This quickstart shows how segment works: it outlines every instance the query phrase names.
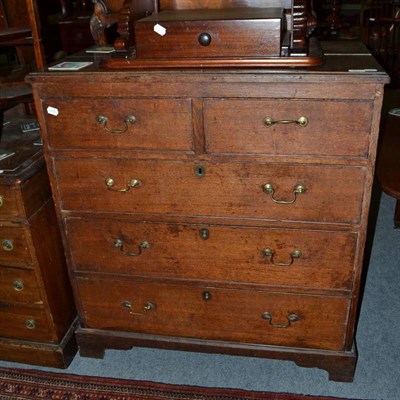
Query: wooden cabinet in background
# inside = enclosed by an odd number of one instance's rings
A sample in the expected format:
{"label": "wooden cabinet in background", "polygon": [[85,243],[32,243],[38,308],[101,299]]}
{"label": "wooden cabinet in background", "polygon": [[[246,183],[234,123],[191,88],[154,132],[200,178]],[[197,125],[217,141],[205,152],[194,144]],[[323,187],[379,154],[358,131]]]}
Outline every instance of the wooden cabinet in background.
{"label": "wooden cabinet in background", "polygon": [[61,368],[66,368],[73,358],[77,350],[74,334],[76,314],[66,267],[65,258],[41,146],[33,144],[39,140],[38,134],[19,133],[20,139],[7,141],[9,132],[20,128],[12,122],[5,129],[0,155],[7,151],[15,154],[0,160],[0,345],[0,359],[15,362]]}

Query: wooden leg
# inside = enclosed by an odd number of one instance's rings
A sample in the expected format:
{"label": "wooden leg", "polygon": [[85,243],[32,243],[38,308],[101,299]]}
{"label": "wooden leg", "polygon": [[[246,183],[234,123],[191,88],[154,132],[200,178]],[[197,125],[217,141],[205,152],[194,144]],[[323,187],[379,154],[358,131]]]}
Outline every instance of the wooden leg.
{"label": "wooden leg", "polygon": [[336,355],[327,353],[314,357],[301,357],[295,360],[296,364],[303,367],[316,367],[327,371],[329,376],[329,380],[339,382],[353,382],[358,357],[356,349],[354,344],[352,351]]}
{"label": "wooden leg", "polygon": [[399,229],[400,227],[400,200],[397,200],[396,205],[394,217],[394,228]]}
{"label": "wooden leg", "polygon": [[105,350],[104,348],[95,346],[80,345],[79,348],[79,352],[80,356],[85,357],[91,358],[102,359],[104,358]]}

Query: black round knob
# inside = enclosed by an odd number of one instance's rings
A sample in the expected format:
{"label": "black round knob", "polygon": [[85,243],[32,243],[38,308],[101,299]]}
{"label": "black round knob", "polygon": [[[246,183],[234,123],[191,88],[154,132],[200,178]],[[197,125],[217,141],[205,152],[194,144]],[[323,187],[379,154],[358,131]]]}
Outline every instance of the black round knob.
{"label": "black round knob", "polygon": [[211,41],[211,35],[207,33],[201,33],[198,38],[200,45],[205,46],[206,46],[210,45]]}

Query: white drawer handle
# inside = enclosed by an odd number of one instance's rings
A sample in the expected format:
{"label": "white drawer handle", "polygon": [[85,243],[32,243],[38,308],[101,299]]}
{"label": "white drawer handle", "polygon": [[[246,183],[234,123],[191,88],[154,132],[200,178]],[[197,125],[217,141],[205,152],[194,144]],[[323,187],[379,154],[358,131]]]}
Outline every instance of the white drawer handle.
{"label": "white drawer handle", "polygon": [[278,200],[274,197],[275,191],[275,189],[273,185],[269,183],[267,183],[262,186],[264,192],[271,195],[271,198],[275,203],[280,204],[292,204],[296,202],[297,198],[298,195],[303,193],[307,190],[306,189],[303,185],[297,184],[293,189],[293,199],[288,201],[284,200]]}
{"label": "white drawer handle", "polygon": [[129,115],[124,119],[124,123],[125,125],[124,129],[109,129],[107,125],[108,119],[106,116],[102,115],[97,115],[96,120],[99,124],[103,126],[105,130],[114,134],[119,134],[124,133],[128,130],[129,126],[129,125],[133,125],[137,120],[135,116],[133,115]]}
{"label": "white drawer handle", "polygon": [[268,258],[269,258],[271,263],[276,266],[283,267],[288,267],[292,265],[294,263],[295,259],[301,258],[303,253],[299,250],[294,250],[290,255],[291,259],[292,260],[287,263],[279,262],[275,262],[274,259],[274,254],[275,254],[273,250],[269,248],[267,248],[263,250],[263,255]]}
{"label": "white drawer handle", "polygon": [[302,116],[296,120],[273,120],[272,118],[268,117],[264,118],[264,122],[263,120],[265,126],[269,127],[276,124],[295,124],[301,127],[305,127],[308,125],[309,121],[307,117]]}
{"label": "white drawer handle", "polygon": [[266,311],[261,315],[263,319],[267,320],[272,327],[277,328],[288,328],[294,322],[296,322],[300,320],[300,318],[296,313],[292,313],[287,316],[287,318],[288,322],[285,324],[275,324],[272,322],[273,318],[272,314],[270,312]]}

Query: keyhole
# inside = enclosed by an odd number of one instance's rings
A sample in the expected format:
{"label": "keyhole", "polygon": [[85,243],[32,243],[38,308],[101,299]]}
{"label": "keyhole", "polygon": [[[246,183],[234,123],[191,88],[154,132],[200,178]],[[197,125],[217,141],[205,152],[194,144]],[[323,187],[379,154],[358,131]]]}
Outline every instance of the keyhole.
{"label": "keyhole", "polygon": [[205,175],[205,167],[201,165],[196,165],[195,168],[195,173],[197,177],[204,177]]}

